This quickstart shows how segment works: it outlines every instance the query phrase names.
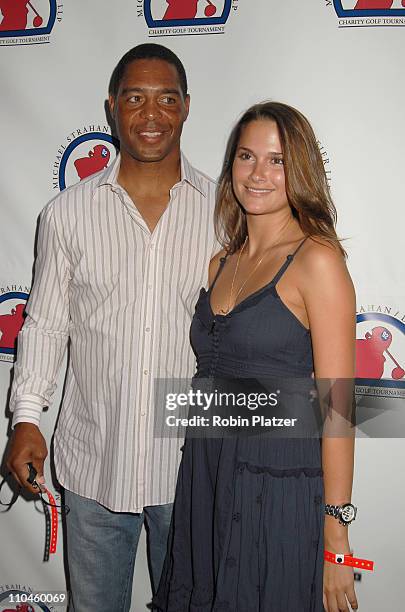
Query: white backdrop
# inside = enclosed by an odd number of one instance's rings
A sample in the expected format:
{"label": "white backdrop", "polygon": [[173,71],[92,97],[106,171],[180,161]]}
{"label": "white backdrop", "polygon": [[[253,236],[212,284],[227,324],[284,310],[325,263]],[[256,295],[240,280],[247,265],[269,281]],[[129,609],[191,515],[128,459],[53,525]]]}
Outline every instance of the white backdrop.
{"label": "white backdrop", "polygon": [[[339,216],[338,229],[349,255],[348,264],[357,289],[360,339],[376,325],[383,325],[393,336],[381,380],[372,382],[370,391],[402,396],[391,400],[394,410],[404,410],[404,378],[393,380],[394,360],[405,368],[405,280],[403,260],[405,128],[403,118],[404,83],[403,68],[405,10],[400,0],[380,3],[391,8],[356,11],[356,0],[215,0],[216,14],[208,18],[204,10],[210,3],[199,0],[196,18],[170,22],[162,20],[169,0],[70,1],[64,5],[53,0],[16,1],[12,10],[1,0],[3,19],[0,26],[2,157],[0,244],[1,253],[0,286],[0,442],[2,452],[7,442],[9,422],[7,399],[13,356],[11,337],[18,318],[6,319],[24,299],[31,283],[36,218],[47,201],[58,193],[60,183],[68,185],[80,179],[74,163],[100,143],[107,147],[110,162],[116,153],[109,139],[104,107],[109,76],[124,51],[141,42],[160,42],[177,52],[187,69],[191,99],[191,113],[184,130],[183,149],[194,164],[215,178],[219,173],[227,137],[234,121],[248,105],[266,98],[287,102],[303,111],[309,117],[320,141]],[[376,560],[375,573],[364,572],[357,587],[361,610],[402,609],[402,553],[405,542],[402,519],[405,514],[405,498],[401,478],[405,452],[403,439],[359,439],[353,499],[360,513],[350,532],[355,554]],[[15,585],[42,591],[65,590],[61,543],[48,565],[42,563],[44,520],[33,504],[20,498],[12,511],[0,515],[0,611],[8,607],[1,595]],[[143,538],[137,560],[132,611],[145,612],[149,593]],[[52,408],[43,417],[43,431],[50,442],[57,413],[59,394]],[[186,10],[189,0],[170,0],[170,4]],[[28,5],[27,24],[18,5]]]}

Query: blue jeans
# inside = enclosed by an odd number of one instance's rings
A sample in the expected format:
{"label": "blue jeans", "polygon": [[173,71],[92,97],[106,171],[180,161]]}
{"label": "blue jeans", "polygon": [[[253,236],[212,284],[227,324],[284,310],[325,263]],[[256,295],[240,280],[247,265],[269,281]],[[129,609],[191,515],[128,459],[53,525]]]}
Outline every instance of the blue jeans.
{"label": "blue jeans", "polygon": [[71,597],[69,612],[89,612],[93,610],[100,612],[129,612],[130,608],[134,567],[137,547],[142,526],[145,519],[148,542],[149,559],[153,593],[157,589],[166,552],[168,534],[173,504],[169,504],[145,507],[143,513],[126,513],[112,512],[93,500],[82,497],[65,489],[65,502],[71,510],[66,516],[67,556],[70,579]]}

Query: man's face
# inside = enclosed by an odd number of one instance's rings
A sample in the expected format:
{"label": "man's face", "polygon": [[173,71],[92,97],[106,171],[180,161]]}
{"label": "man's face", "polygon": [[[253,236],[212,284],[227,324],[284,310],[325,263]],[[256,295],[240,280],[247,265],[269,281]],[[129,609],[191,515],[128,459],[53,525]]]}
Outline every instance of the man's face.
{"label": "man's face", "polygon": [[184,98],[181,88],[178,74],[176,68],[165,61],[156,59],[143,59],[134,61],[127,66],[119,87],[116,99],[110,96],[109,101],[111,112],[116,124],[121,145],[121,154],[127,154],[140,162],[154,162],[161,161],[172,153],[178,153],[183,124],[187,118],[189,110],[189,95]]}

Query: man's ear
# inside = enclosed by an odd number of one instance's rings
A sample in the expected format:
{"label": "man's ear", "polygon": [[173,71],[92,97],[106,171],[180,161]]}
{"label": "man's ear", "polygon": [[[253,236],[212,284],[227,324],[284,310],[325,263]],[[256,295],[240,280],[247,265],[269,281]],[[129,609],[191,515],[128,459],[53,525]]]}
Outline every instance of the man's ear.
{"label": "man's ear", "polygon": [[108,101],[110,113],[112,118],[115,119],[115,115],[114,111],[115,111],[116,98],[110,94],[109,93]]}
{"label": "man's ear", "polygon": [[185,108],[185,121],[188,117],[190,108],[190,96],[191,95],[187,94],[184,100]]}

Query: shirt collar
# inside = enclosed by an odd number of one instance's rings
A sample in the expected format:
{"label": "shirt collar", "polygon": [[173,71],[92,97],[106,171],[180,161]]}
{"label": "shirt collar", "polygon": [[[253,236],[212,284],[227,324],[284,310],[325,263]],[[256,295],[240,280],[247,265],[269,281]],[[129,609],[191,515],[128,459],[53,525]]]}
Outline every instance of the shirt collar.
{"label": "shirt collar", "polygon": [[116,158],[112,164],[101,174],[99,181],[95,184],[95,189],[105,185],[118,186],[117,180],[120,164],[121,157],[119,153]]}
{"label": "shirt collar", "polygon": [[[196,170],[181,152],[181,177],[180,184],[186,182],[199,191],[204,196],[206,196],[206,190],[202,178]],[[101,175],[99,181],[95,184],[95,189],[105,185],[118,186],[117,179],[119,171],[121,157],[119,153],[114,161]]]}
{"label": "shirt collar", "polygon": [[185,181],[192,185],[196,189],[204,196],[206,196],[206,189],[201,176],[191,164],[183,154],[181,154],[181,182]]}

